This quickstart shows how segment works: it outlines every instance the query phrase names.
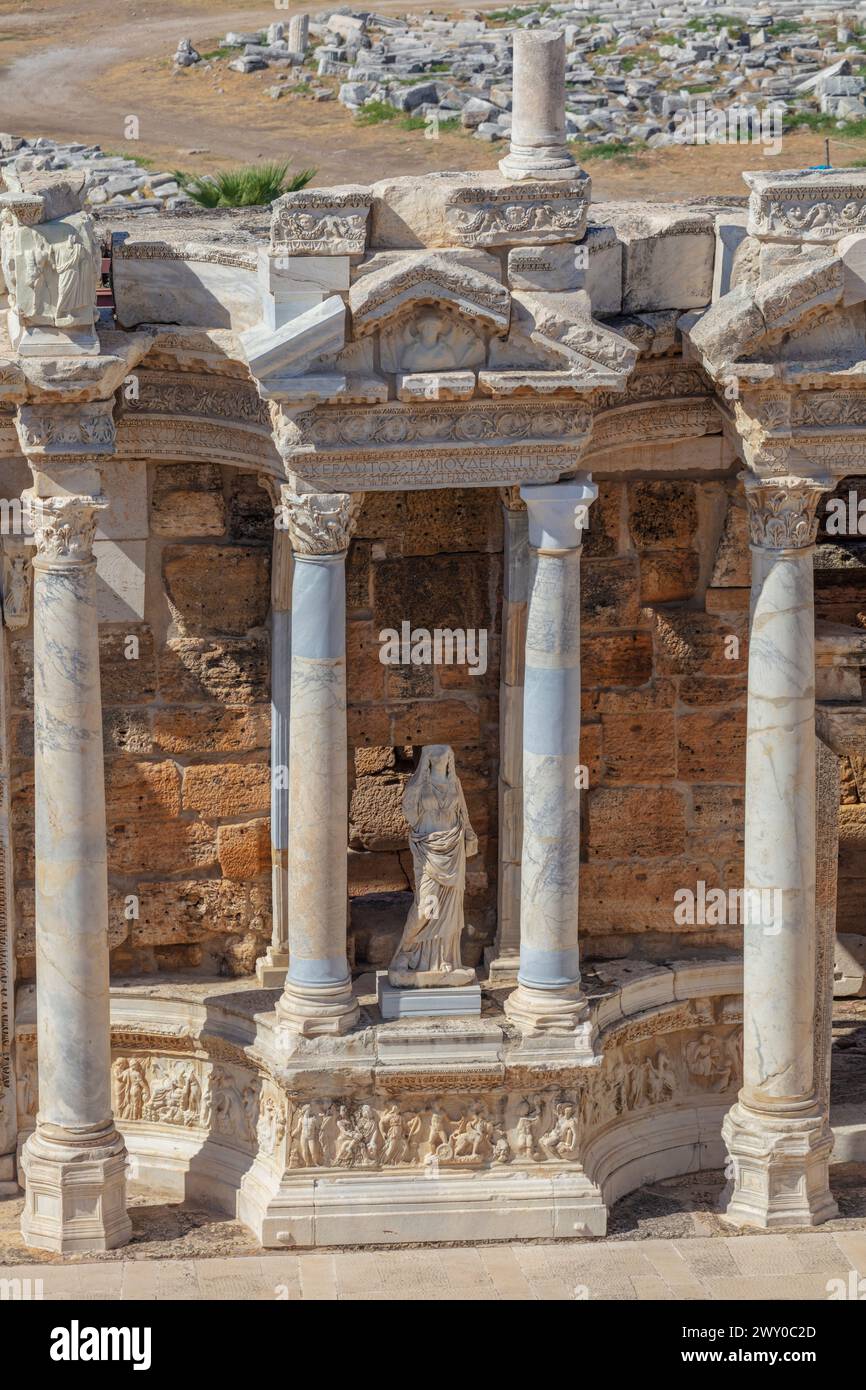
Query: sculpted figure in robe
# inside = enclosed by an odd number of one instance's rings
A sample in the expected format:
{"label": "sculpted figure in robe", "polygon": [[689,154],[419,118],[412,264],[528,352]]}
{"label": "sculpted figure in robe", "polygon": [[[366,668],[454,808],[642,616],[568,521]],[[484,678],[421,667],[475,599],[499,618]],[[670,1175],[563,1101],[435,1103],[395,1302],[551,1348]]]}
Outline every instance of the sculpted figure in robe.
{"label": "sculpted figure in robe", "polygon": [[402,809],[410,828],[409,839],[415,874],[415,893],[400,943],[389,968],[389,981],[396,987],[460,986],[473,982],[475,969],[462,967],[460,942],[464,924],[463,905],[467,857],[477,853],[477,839],[471,827],[460,781],[455,774],[453,749],[446,745],[426,745],[422,750],[419,765],[405,786]]}

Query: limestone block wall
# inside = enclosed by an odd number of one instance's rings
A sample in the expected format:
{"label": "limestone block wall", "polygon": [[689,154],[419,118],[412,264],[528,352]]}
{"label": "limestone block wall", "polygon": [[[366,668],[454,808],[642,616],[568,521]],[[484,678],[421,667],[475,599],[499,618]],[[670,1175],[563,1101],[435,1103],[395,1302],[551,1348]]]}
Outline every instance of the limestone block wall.
{"label": "limestone block wall", "polygon": [[[215,464],[161,464],[148,467],[144,599],[140,618],[101,623],[113,972],[118,975],[172,972],[248,974],[270,936],[269,789],[270,690],[269,591],[273,509],[255,476]],[[676,889],[741,885],[749,556],[743,501],[737,481],[602,480],[585,539],[582,567],[583,761],[590,773],[582,824],[581,931],[585,958],[660,957],[682,947],[738,947],[741,928],[725,921],[675,921]],[[358,970],[386,964],[404,920],[413,874],[400,802],[414,751],[423,741],[452,743],[480,850],[469,866],[464,957],[476,965],[495,935],[498,838],[499,700],[502,593],[502,507],[497,489],[368,494],[347,566],[350,806],[348,832],[351,956]],[[19,979],[33,976],[32,632],[26,627],[6,632],[11,810]],[[839,929],[860,932],[866,880],[866,775],[855,757],[842,761]],[[411,626],[485,630],[487,670],[476,675],[466,666],[381,664],[380,632]],[[816,565],[818,617],[863,626],[862,542],[831,537],[823,530]]]}
{"label": "limestone block wall", "polygon": [[[116,975],[173,970],[247,974],[270,936],[269,757],[270,722],[268,613],[272,510],[254,477],[211,465],[165,465],[148,469],[149,539],[146,546],[144,604],[139,621],[102,622],[100,636],[106,786],[112,968]],[[19,971],[23,980],[34,974],[33,855],[32,632],[10,634],[10,693],[13,763],[12,817],[15,854]]]}

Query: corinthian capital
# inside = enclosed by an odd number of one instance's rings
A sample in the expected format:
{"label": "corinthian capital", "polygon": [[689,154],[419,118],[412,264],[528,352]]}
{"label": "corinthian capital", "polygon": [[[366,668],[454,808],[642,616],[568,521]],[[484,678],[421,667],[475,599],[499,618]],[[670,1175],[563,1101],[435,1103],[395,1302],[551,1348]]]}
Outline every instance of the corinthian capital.
{"label": "corinthian capital", "polygon": [[39,497],[32,488],[21,494],[28,510],[37,552],[33,563],[68,565],[90,561],[99,511],[108,506],[108,499],[101,495],[70,495]]}
{"label": "corinthian capital", "polygon": [[338,554],[347,550],[356,526],[359,512],[364,499],[364,493],[320,493],[300,494],[287,487],[282,487],[281,496],[283,525],[290,535],[293,551],[299,555],[319,555]]}
{"label": "corinthian capital", "polygon": [[806,549],[814,544],[818,527],[817,508],[823,494],[833,490],[834,483],[829,479],[811,479],[795,476],[780,476],[762,479],[747,474],[743,475],[747,502],[751,541],[753,545],[769,550]]}

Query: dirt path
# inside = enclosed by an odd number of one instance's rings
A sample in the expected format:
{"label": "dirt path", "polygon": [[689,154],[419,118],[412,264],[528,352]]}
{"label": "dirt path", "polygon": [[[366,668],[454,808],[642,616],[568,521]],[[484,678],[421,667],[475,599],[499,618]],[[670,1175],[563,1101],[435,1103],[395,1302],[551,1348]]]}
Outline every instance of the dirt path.
{"label": "dirt path", "polygon": [[[215,48],[227,29],[257,29],[290,13],[252,0],[185,0],[167,16],[165,4],[150,0],[113,0],[109,7],[97,0],[0,0],[0,128],[18,134],[98,142],[106,149],[145,156],[160,166],[202,170],[264,158],[287,159],[293,168],[316,167],[319,185],[443,169],[493,168],[504,150],[460,133],[443,133],[439,141],[425,140],[423,131],[404,132],[391,123],[361,128],[337,102],[319,103],[295,93],[275,100],[268,95],[275,73],[237,74],[224,68],[174,70],[169,58],[179,38],[188,34],[202,53]],[[770,159],[752,145],[647,151],[620,161],[589,161],[594,198],[672,198],[714,193],[744,194],[743,169],[800,168],[823,161],[823,140],[816,135],[786,136],[780,156]],[[850,142],[833,140],[830,153],[836,165],[866,158],[866,141]],[[455,14],[454,0],[425,0],[424,9]],[[381,0],[378,10],[404,14],[407,0]],[[127,117],[138,117],[139,140],[126,139]],[[502,0],[486,0],[489,9]]]}

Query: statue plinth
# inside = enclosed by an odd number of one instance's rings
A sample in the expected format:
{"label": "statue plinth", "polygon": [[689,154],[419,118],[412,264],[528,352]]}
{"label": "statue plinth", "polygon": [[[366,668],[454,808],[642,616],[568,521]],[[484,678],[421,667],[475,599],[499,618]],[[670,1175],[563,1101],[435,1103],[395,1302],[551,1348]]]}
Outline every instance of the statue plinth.
{"label": "statue plinth", "polygon": [[389,972],[377,972],[377,999],[383,1021],[430,1017],[479,1017],[481,1012],[481,986],[474,982],[475,970],[452,971],[452,976],[469,977],[468,981],[421,988],[410,988],[396,986],[389,977]]}

